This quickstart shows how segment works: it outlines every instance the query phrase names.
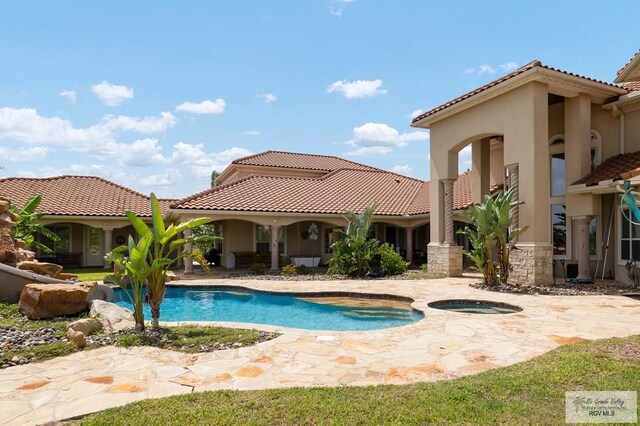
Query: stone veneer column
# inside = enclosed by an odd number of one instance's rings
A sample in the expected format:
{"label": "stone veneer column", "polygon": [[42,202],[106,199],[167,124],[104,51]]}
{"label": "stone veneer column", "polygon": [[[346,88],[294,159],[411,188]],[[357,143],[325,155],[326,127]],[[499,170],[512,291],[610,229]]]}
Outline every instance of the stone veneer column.
{"label": "stone veneer column", "polygon": [[280,225],[270,225],[271,245],[271,270],[275,271],[279,270],[279,244],[278,237]]}
{"label": "stone veneer column", "polygon": [[577,249],[578,271],[577,279],[591,279],[590,272],[590,259],[589,230],[588,226],[590,217],[586,216],[574,217],[577,241],[576,247]]}
{"label": "stone veneer column", "polygon": [[[194,273],[193,264],[193,259],[189,258],[190,257],[185,257],[184,260],[184,274],[192,274]],[[186,243],[184,246],[184,251],[191,253],[192,251],[192,243]],[[192,236],[192,230],[185,230],[184,233],[184,238],[188,238]]]}
{"label": "stone veneer column", "polygon": [[441,179],[444,191],[444,203],[443,207],[444,225],[444,242],[440,243],[429,242],[427,253],[429,272],[434,273],[441,273],[451,277],[462,276],[462,247],[456,245],[454,237],[453,214],[453,186],[455,179]]}
{"label": "stone veneer column", "polygon": [[[111,228],[103,228],[103,236],[104,256],[112,250],[112,237],[113,229]],[[109,261],[104,260],[104,269],[110,269],[111,265]]]}
{"label": "stone veneer column", "polygon": [[406,260],[410,262],[414,261],[413,260],[413,232],[414,228],[412,227],[407,227],[406,229],[405,227],[406,239]]}

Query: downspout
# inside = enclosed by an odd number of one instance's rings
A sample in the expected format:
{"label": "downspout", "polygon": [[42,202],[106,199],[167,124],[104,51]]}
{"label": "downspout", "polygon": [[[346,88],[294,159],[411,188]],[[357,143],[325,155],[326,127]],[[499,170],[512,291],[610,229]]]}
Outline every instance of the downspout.
{"label": "downspout", "polygon": [[620,121],[619,119],[620,127],[620,154],[624,154],[625,152],[625,116],[624,112],[620,111],[619,110],[620,116]]}

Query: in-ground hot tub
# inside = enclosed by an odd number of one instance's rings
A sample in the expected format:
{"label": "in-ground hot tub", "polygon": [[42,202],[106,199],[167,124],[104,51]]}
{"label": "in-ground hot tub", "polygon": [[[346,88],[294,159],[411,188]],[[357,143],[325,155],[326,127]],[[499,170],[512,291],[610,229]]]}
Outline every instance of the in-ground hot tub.
{"label": "in-ground hot tub", "polygon": [[501,302],[481,300],[461,299],[451,299],[449,300],[441,300],[429,303],[427,304],[430,308],[450,311],[462,313],[483,314],[507,314],[519,312],[523,310],[521,307]]}

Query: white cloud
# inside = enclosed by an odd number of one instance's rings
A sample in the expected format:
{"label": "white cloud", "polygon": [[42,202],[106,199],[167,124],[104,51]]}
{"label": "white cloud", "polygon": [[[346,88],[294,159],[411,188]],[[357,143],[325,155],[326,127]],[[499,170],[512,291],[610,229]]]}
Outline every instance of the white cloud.
{"label": "white cloud", "polygon": [[46,156],[50,149],[44,146],[33,146],[31,147],[20,147],[18,148],[14,147],[10,148],[0,147],[0,158],[6,159],[13,162],[23,162],[36,161],[43,160]]}
{"label": "white cloud", "polygon": [[397,173],[405,175],[409,175],[412,171],[412,168],[408,165],[397,165],[392,168],[392,171]]}
{"label": "white cloud", "polygon": [[355,0],[330,0],[329,3],[329,11],[332,15],[336,16],[341,17],[344,10],[349,4],[355,2]]}
{"label": "white cloud", "polygon": [[327,87],[326,92],[331,93],[338,92],[343,94],[348,99],[368,97],[373,97],[379,95],[386,94],[388,90],[382,89],[383,80],[377,79],[375,80],[359,80],[351,82],[344,80],[340,80],[333,83]]}
{"label": "white cloud", "polygon": [[106,115],[100,123],[84,128],[77,128],[68,120],[57,117],[44,117],[38,114],[37,110],[30,108],[22,108],[18,109],[3,107],[0,111],[0,140],[7,140],[26,143],[32,145],[55,145],[68,147],[69,151],[86,153],[94,157],[118,156],[125,145],[116,141],[116,132],[123,131],[141,133],[159,133],[174,125],[176,120],[171,113],[161,113],[161,117],[146,117],[141,119],[135,117]]}
{"label": "white cloud", "polygon": [[124,100],[134,98],[134,90],[123,85],[117,85],[109,83],[106,81],[103,82],[92,86],[92,91],[96,94],[99,99],[109,106],[119,106]]}
{"label": "white cloud", "polygon": [[514,70],[518,67],[518,64],[514,62],[508,62],[496,66],[488,64],[484,64],[474,67],[467,68],[463,70],[463,74],[472,74],[476,75],[489,74],[495,74],[499,69],[504,72],[510,72]]}
{"label": "white cloud", "polygon": [[224,99],[219,98],[214,101],[209,100],[205,100],[199,103],[193,102],[185,102],[181,104],[176,107],[176,111],[180,111],[193,113],[200,114],[220,114],[225,111],[226,103]]}
{"label": "white cloud", "polygon": [[154,191],[156,187],[163,186],[170,186],[174,184],[180,175],[178,171],[172,169],[168,169],[161,173],[154,174],[142,177],[138,182],[140,186],[149,188]]}
{"label": "white cloud", "polygon": [[259,131],[255,130],[247,130],[249,131],[245,131],[243,134],[247,136],[258,136],[262,134]]}
{"label": "white cloud", "polygon": [[158,140],[154,138],[145,138],[147,139],[138,140],[130,144],[124,145],[118,160],[125,166],[142,167],[157,164],[166,161],[161,152],[162,148],[158,143]]}
{"label": "white cloud", "polygon": [[174,152],[169,160],[172,165],[184,165],[199,178],[210,177],[212,170],[221,171],[225,169],[233,160],[253,154],[252,152],[243,148],[235,147],[216,153],[205,153],[203,144],[191,144],[183,142],[178,142],[174,147]]}
{"label": "white cloud", "polygon": [[428,133],[423,131],[417,131],[405,133],[400,133],[395,129],[384,123],[378,123],[368,122],[361,126],[353,128],[353,138],[345,143],[359,149],[348,152],[346,155],[356,156],[354,155],[388,154],[395,148],[402,147],[413,141],[424,140],[428,139]]}
{"label": "white cloud", "polygon": [[141,118],[126,116],[120,116],[106,115],[98,126],[107,130],[115,130],[132,131],[140,133],[156,133],[163,132],[177,123],[177,119],[169,112],[161,112],[159,117],[149,116]]}
{"label": "white cloud", "polygon": [[261,94],[254,96],[257,98],[264,100],[264,102],[268,103],[272,103],[277,101],[277,96],[271,93],[264,93],[266,94]]}
{"label": "white cloud", "polygon": [[466,147],[459,151],[458,156],[458,169],[460,173],[471,169],[472,165],[472,145],[467,145]]}
{"label": "white cloud", "polygon": [[411,119],[413,119],[418,116],[425,112],[425,110],[421,109],[415,109],[410,115]]}
{"label": "white cloud", "polygon": [[59,94],[59,95],[68,99],[73,103],[77,102],[76,101],[76,94],[75,90],[71,90],[63,89]]}
{"label": "white cloud", "polygon": [[353,156],[374,155],[382,155],[390,153],[393,150],[389,147],[381,146],[373,146],[371,147],[363,147],[353,151],[346,152],[345,155],[348,156]]}
{"label": "white cloud", "polygon": [[508,72],[515,70],[517,67],[518,69],[518,64],[514,62],[507,62],[509,63],[500,64],[499,66],[503,71]]}

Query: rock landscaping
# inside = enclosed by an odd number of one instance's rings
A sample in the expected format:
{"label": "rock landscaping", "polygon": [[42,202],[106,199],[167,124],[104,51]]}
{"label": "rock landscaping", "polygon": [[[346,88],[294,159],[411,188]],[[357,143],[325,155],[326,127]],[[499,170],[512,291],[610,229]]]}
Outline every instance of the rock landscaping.
{"label": "rock landscaping", "polygon": [[507,293],[537,295],[561,295],[569,296],[592,295],[618,295],[627,293],[631,291],[633,287],[627,286],[623,286],[618,283],[610,283],[612,284],[605,283],[583,284],[569,284],[565,283],[554,285],[545,286],[533,285],[526,286],[522,285],[502,284],[494,286],[490,286],[482,283],[476,283],[470,284],[470,287],[478,289],[496,292]]}
{"label": "rock landscaping", "polygon": [[96,281],[91,282],[83,282],[72,284],[27,284],[22,292],[19,303],[20,312],[30,319],[34,320],[51,318],[64,315],[71,315],[86,311],[88,308],[88,302],[94,299],[94,295],[98,290],[98,285]]}

